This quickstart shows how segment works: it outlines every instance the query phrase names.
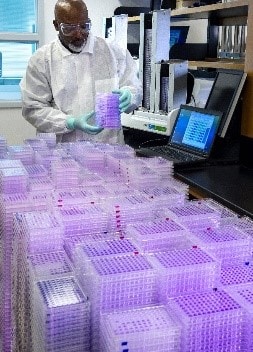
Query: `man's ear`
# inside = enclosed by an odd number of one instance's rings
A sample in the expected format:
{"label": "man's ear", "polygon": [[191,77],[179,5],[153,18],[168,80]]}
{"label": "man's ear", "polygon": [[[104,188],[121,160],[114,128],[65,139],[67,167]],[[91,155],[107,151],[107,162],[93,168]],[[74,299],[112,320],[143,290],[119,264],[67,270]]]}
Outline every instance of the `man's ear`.
{"label": "man's ear", "polygon": [[56,31],[59,31],[59,25],[57,21],[55,20],[53,20],[53,24],[55,28]]}

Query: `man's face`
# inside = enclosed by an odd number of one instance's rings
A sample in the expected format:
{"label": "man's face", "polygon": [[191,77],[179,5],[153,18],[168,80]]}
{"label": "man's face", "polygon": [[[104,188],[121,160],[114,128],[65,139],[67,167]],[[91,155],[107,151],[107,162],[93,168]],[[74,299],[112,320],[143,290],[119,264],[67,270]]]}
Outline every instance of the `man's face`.
{"label": "man's face", "polygon": [[90,21],[88,17],[88,11],[83,12],[71,11],[61,11],[58,15],[56,20],[54,22],[55,27],[58,32],[59,30],[59,36],[62,44],[72,52],[76,53],[80,53],[86,44],[88,38],[90,26]]}

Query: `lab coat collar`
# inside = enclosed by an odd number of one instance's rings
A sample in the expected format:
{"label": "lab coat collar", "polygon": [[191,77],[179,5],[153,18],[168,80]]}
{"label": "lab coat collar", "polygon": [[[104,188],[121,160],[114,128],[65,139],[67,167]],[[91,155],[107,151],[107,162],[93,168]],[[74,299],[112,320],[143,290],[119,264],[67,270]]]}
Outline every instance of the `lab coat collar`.
{"label": "lab coat collar", "polygon": [[87,42],[85,46],[82,51],[78,54],[74,54],[69,51],[68,49],[63,46],[59,38],[57,38],[58,43],[61,48],[63,55],[63,57],[71,55],[79,55],[85,53],[91,53],[92,55],[94,48],[95,38],[93,34],[90,32],[88,37]]}

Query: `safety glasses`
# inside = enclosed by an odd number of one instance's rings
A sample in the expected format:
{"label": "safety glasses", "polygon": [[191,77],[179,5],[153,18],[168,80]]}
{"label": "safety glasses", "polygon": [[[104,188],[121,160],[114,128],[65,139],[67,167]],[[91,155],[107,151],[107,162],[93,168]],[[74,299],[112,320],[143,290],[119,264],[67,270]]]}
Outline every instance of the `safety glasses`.
{"label": "safety glasses", "polygon": [[66,36],[70,36],[74,35],[77,31],[79,31],[83,34],[88,34],[91,28],[91,22],[90,20],[82,24],[72,24],[60,23],[60,26],[59,24],[62,33]]}

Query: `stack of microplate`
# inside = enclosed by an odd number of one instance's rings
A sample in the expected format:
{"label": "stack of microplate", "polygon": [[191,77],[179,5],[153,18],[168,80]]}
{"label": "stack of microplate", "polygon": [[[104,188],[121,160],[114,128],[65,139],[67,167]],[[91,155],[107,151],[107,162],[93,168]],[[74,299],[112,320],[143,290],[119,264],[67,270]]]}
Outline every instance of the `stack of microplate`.
{"label": "stack of microplate", "polygon": [[23,193],[27,192],[28,188],[28,175],[24,167],[14,168],[3,169],[0,169],[0,191],[2,194],[19,193]]}
{"label": "stack of microplate", "polygon": [[2,136],[0,136],[0,157],[4,157],[5,153],[6,155],[7,147],[7,142],[6,138],[5,138]]}
{"label": "stack of microplate", "polygon": [[155,306],[153,307],[148,307],[104,314],[101,315],[101,327],[100,336],[101,344],[100,351],[107,352],[117,351],[160,352],[180,352],[180,347],[181,329],[180,325],[176,323],[172,316],[167,311],[165,306]]}
{"label": "stack of microplate", "polygon": [[57,189],[66,188],[78,187],[79,185],[79,177],[80,167],[78,163],[74,160],[72,159],[63,159],[61,160],[57,160],[52,162],[51,165],[51,176],[55,186]]}
{"label": "stack of microplate", "polygon": [[212,207],[216,208],[220,213],[220,218],[219,222],[220,226],[226,225],[233,224],[237,221],[239,217],[237,213],[225,206],[210,198],[206,200],[210,203]]}
{"label": "stack of microplate", "polygon": [[96,120],[96,124],[101,127],[111,129],[120,128],[121,124],[119,105],[119,94],[109,93],[97,93],[96,98],[95,104]]}
{"label": "stack of microplate", "polygon": [[15,193],[11,194],[1,195],[0,212],[0,233],[2,253],[1,255],[3,296],[0,304],[1,316],[0,325],[1,323],[2,337],[2,341],[3,351],[9,351],[15,347],[15,342],[13,337],[15,333],[15,319],[14,314],[17,301],[13,300],[15,284],[14,283],[15,277],[19,275],[20,266],[19,265],[19,260],[20,248],[15,235],[14,237],[13,226],[13,217],[16,212],[26,212],[30,210],[42,210],[46,208],[47,204],[46,200],[42,197],[37,197],[32,194],[22,193]]}
{"label": "stack of microplate", "polygon": [[107,155],[107,166],[122,177],[125,183],[128,183],[134,187],[139,187],[150,186],[154,187],[161,183],[162,181],[166,182],[171,177],[173,168],[173,164],[169,161],[161,162],[154,163],[152,168],[148,166],[146,161],[141,158],[133,158],[131,154],[127,153],[119,153],[119,152],[112,155]]}
{"label": "stack of microplate", "polygon": [[221,270],[220,285],[222,288],[226,288],[230,287],[243,285],[248,284],[252,284],[253,282],[253,262],[251,261],[245,261],[244,263],[236,264],[238,265],[228,266],[223,266]]}
{"label": "stack of microplate", "polygon": [[90,143],[82,143],[80,142],[76,144],[75,148],[73,147],[71,151],[71,155],[78,161],[80,165],[82,165],[84,169],[89,170],[92,172],[101,172],[105,167],[105,153],[97,148],[96,148]]}
{"label": "stack of microplate", "polygon": [[[100,332],[99,327],[100,313],[105,312],[111,312],[127,308],[133,308],[153,305],[157,303],[157,292],[156,277],[154,269],[145,256],[137,252],[118,255],[106,255],[98,256],[97,253],[89,253],[90,257],[86,261],[82,260],[77,264],[79,269],[83,268],[83,284],[83,288],[91,301],[91,310],[92,346],[94,351],[99,350]],[[114,246],[111,242],[110,252],[118,252],[119,246]]]}
{"label": "stack of microplate", "polygon": [[191,243],[187,238],[188,230],[177,222],[171,219],[167,218],[165,219],[157,219],[152,221],[140,222],[132,224],[128,224],[126,227],[126,234],[133,239],[133,240],[143,252],[153,252],[165,250],[170,249],[179,249],[185,247]]}
{"label": "stack of microplate", "polygon": [[52,191],[54,188],[53,182],[49,176],[49,172],[43,165],[39,164],[34,164],[30,165],[27,165],[25,168],[29,176],[29,190],[33,192],[40,192],[38,193],[48,192]]}
{"label": "stack of microplate", "polygon": [[63,244],[64,228],[61,220],[53,213],[48,210],[44,211],[28,211],[17,215],[19,223],[19,237],[22,242],[22,244],[27,253],[41,253],[54,250],[59,250],[63,248]]}
{"label": "stack of microplate", "polygon": [[68,256],[71,262],[74,262],[76,259],[76,249],[82,244],[86,244],[90,242],[96,242],[100,243],[101,241],[105,241],[111,239],[115,239],[120,236],[118,236],[117,237],[115,233],[109,233],[106,231],[102,233],[91,234],[87,235],[83,234],[79,235],[74,235],[67,237],[65,237],[64,242],[64,249]]}
{"label": "stack of microplate", "polygon": [[218,226],[220,222],[221,215],[221,211],[215,207],[206,199],[200,200],[195,200],[187,202],[183,205],[179,205],[175,204],[175,205],[164,208],[164,215],[171,218],[176,220],[187,227],[191,230],[195,228],[205,228],[211,226]]}
{"label": "stack of microplate", "polygon": [[[253,323],[252,325],[253,319],[253,286],[252,282],[247,284],[237,285],[228,286],[225,290],[241,307],[243,307],[246,313],[246,316],[243,334],[241,335],[245,338],[244,339],[242,346],[242,351],[252,351],[253,349],[253,342],[252,338],[253,330]],[[252,277],[252,272],[251,274],[251,279]]]}
{"label": "stack of microplate", "polygon": [[112,236],[112,234],[107,236],[101,235],[99,239],[98,235],[90,236],[92,235],[86,236],[85,240],[79,239],[79,243],[75,247],[72,257],[73,262],[79,275],[79,279],[85,290],[85,284],[87,268],[87,261],[97,257],[120,255],[127,253],[138,253],[138,249],[129,239],[122,237]]}
{"label": "stack of microplate", "polygon": [[13,145],[15,146],[8,146],[7,149],[7,155],[6,155],[8,159],[14,159],[22,161],[22,164],[25,165],[31,165],[34,161],[34,151],[30,145],[21,145],[23,146],[17,145]]}
{"label": "stack of microplate", "polygon": [[91,188],[87,187],[86,189],[80,188],[72,188],[60,190],[55,190],[52,194],[52,205],[57,208],[59,208],[67,206],[71,206],[89,204],[95,199],[93,190]]}
{"label": "stack of microplate", "polygon": [[[61,264],[58,258],[58,262],[56,261],[57,255],[52,256],[44,254],[52,251],[61,252],[63,248],[63,226],[55,216],[47,211],[38,211],[30,212],[15,214],[14,221],[14,233],[16,245],[14,248],[14,257],[17,271],[13,270],[13,280],[14,284],[13,291],[15,304],[16,336],[16,340],[21,349],[29,349],[32,342],[31,337],[31,316],[33,312],[32,308],[33,294],[33,287],[37,279],[49,276],[50,270],[52,275],[58,270],[58,275],[60,265],[64,265],[62,256]],[[34,266],[29,267],[28,257],[35,258],[36,254],[43,264],[43,255],[45,266],[51,264],[51,269],[45,267],[44,274],[39,271],[39,264],[34,262]],[[34,272],[30,271],[32,267]],[[38,267],[34,267],[36,263]]]}
{"label": "stack of microplate", "polygon": [[45,140],[46,144],[47,144],[48,148],[52,149],[56,147],[56,134],[54,133],[44,133],[40,132],[38,133],[37,134],[37,138],[44,140]]}
{"label": "stack of microplate", "polygon": [[[85,296],[83,302],[77,298],[76,292],[82,292],[74,280],[81,279],[82,289],[90,300],[92,313],[92,348],[113,352],[124,351],[135,346],[138,352],[170,351],[177,351],[179,338],[182,351],[199,350],[216,352],[222,350],[227,352],[249,350],[244,347],[245,331],[241,329],[244,319],[239,302],[235,308],[230,294],[225,295],[221,289],[252,282],[252,247],[253,221],[245,217],[241,218],[221,205],[209,199],[194,201],[187,201],[189,186],[173,178],[173,165],[160,158],[146,159],[134,158],[134,151],[130,147],[87,142],[65,143],[54,145],[54,136],[48,144],[46,135],[26,141],[24,147],[34,151],[34,160],[26,158],[22,148],[11,148],[15,158],[21,157],[26,165],[19,160],[0,159],[0,170],[17,169],[25,170],[29,186],[16,188],[19,193],[1,194],[1,266],[2,278],[1,327],[2,351],[19,349],[28,352],[34,342],[36,351],[65,350],[58,340],[66,341],[66,351],[73,352],[66,339],[72,323],[73,341],[80,340],[80,344],[73,343],[73,351],[91,350],[83,339],[89,329],[87,323],[87,300]],[[216,238],[220,235],[224,242],[220,246],[218,256],[201,235],[211,234]],[[71,274],[64,271],[64,261],[59,264],[61,257],[55,254],[65,250],[75,268]],[[157,328],[156,319],[168,323],[167,335]],[[75,301],[78,313],[72,322],[70,317],[76,309],[65,302],[65,297],[69,303]],[[39,273],[39,267],[45,268],[50,277],[42,277]],[[54,336],[44,316],[51,313],[49,321],[55,330]],[[48,296],[56,294],[57,304],[52,304]],[[31,318],[35,327],[33,338],[30,331]],[[124,321],[137,327],[133,333]],[[116,332],[110,330],[110,326],[122,328]],[[241,240],[239,233],[246,240],[236,248]],[[177,306],[181,301],[184,307],[181,311]],[[150,314],[142,312],[142,308],[149,310]],[[212,295],[215,303],[208,303]],[[6,191],[11,192],[12,188],[7,186]],[[250,308],[244,305],[243,312]],[[212,341],[217,334],[217,343]],[[144,320],[138,320],[141,313]],[[166,305],[161,311],[161,303]],[[185,308],[190,303],[190,311]],[[71,288],[64,292],[65,286]],[[172,300],[178,299],[175,305]],[[31,304],[35,298],[37,303]],[[62,321],[57,320],[61,315]]]}
{"label": "stack of microplate", "polygon": [[34,295],[34,305],[36,313],[33,317],[32,327],[34,351],[57,352],[79,352],[90,351],[90,304],[87,298],[83,293],[73,277],[63,277],[49,280],[37,281]]}
{"label": "stack of microplate", "polygon": [[35,164],[43,165],[48,171],[50,174],[51,172],[51,167],[53,162],[61,161],[62,159],[62,158],[60,154],[57,150],[51,149],[46,149],[48,150],[43,150],[39,151],[39,150],[35,152]]}
{"label": "stack of microplate", "polygon": [[[48,316],[44,315],[46,296],[39,298],[44,300],[44,305],[41,306],[42,311],[38,311],[38,307],[36,307],[38,296],[44,294],[35,288],[42,284],[46,284],[51,285],[51,280],[62,278],[65,280],[57,282],[63,284],[67,278],[72,278],[74,280],[75,275],[64,250],[56,252],[49,252],[35,254],[28,256],[30,289],[31,307],[32,316],[30,317],[31,321],[31,328],[33,325],[33,335],[32,339],[33,345],[33,350],[39,350],[38,341],[43,345],[48,347],[45,348],[46,351],[56,347],[54,342],[58,339],[62,339],[66,333],[63,326],[60,326],[61,322],[66,324],[68,323],[63,321],[63,314],[69,318],[69,330],[76,330],[75,336],[76,340],[76,346],[73,350],[79,351],[83,348],[84,351],[88,350],[89,346],[90,321],[89,317],[90,311],[90,305],[84,295],[84,304],[86,300],[86,304],[78,305],[78,310],[80,307],[83,311],[83,322],[81,318],[79,329],[75,324],[74,319],[79,319],[79,313],[68,317],[67,310],[69,310],[69,306],[73,298],[67,291],[66,304],[61,304],[59,301],[57,318],[57,309],[51,309],[52,323],[51,327],[48,322]],[[67,352],[67,344],[63,345],[64,341],[58,342]],[[53,330],[57,325],[59,329],[56,336]],[[45,336],[41,336],[41,331],[44,331]],[[39,315],[44,320],[39,321]],[[49,338],[50,334],[52,334],[53,338]],[[73,284],[77,287],[73,280],[72,284]],[[54,343],[54,347],[49,345]],[[58,294],[61,294],[66,291],[63,291]],[[52,327],[54,323],[56,326]],[[69,300],[67,305],[68,298]]]}
{"label": "stack of microplate", "polygon": [[105,183],[104,178],[99,175],[98,173],[92,172],[91,171],[87,169],[83,169],[80,173],[80,187],[84,188],[83,189],[91,188],[93,187],[95,189],[91,190],[96,192],[97,188],[98,188]]}
{"label": "stack of microplate", "polygon": [[109,214],[109,227],[111,231],[121,231],[125,229],[127,224],[131,223],[145,219],[153,219],[155,215],[154,216],[153,209],[153,205],[149,199],[145,195],[136,193],[137,194],[130,194],[128,195],[124,195],[109,199],[107,203]]}
{"label": "stack of microplate", "polygon": [[159,296],[159,301],[164,302],[170,297],[175,297],[196,292],[201,292],[216,287],[216,282],[218,274],[220,271],[220,265],[213,258],[200,248],[193,247],[177,250],[173,250],[162,252],[153,253],[150,257],[154,267],[157,272],[157,281]]}
{"label": "stack of microplate", "polygon": [[148,196],[150,200],[154,203],[157,210],[163,209],[166,206],[172,206],[176,204],[179,205],[183,205],[185,202],[187,198],[187,193],[183,193],[183,192],[178,190],[174,187],[173,186],[169,186],[165,183],[160,184],[154,187],[140,187],[139,190],[142,193]]}
{"label": "stack of microplate", "polygon": [[46,141],[44,139],[40,139],[36,137],[34,138],[29,138],[24,140],[24,144],[27,145],[31,146],[31,148],[35,151],[47,151],[48,149],[48,147]]}
{"label": "stack of microplate", "polygon": [[108,216],[102,206],[95,204],[87,204],[81,205],[77,204],[68,206],[58,207],[58,211],[59,215],[62,219],[64,226],[64,233],[66,237],[79,234],[81,233],[86,234],[94,233],[103,232],[108,230]]}
{"label": "stack of microplate", "polygon": [[191,240],[202,248],[206,250],[214,256],[216,260],[221,262],[222,266],[231,266],[239,264],[249,260],[252,254],[252,247],[251,243],[252,239],[248,234],[238,229],[232,225],[227,225],[220,228],[210,226],[204,229],[196,229],[192,231],[189,236]]}
{"label": "stack of microplate", "polygon": [[188,295],[182,295],[169,299],[167,306],[171,315],[176,318],[178,322],[183,328],[182,330],[180,351],[189,352],[198,352],[203,351],[208,352],[229,351],[233,352],[246,351],[244,348],[245,340],[245,335],[243,334],[244,326],[246,322],[245,313],[241,305],[234,300],[229,294],[221,290],[211,290],[209,291],[199,292]]}

